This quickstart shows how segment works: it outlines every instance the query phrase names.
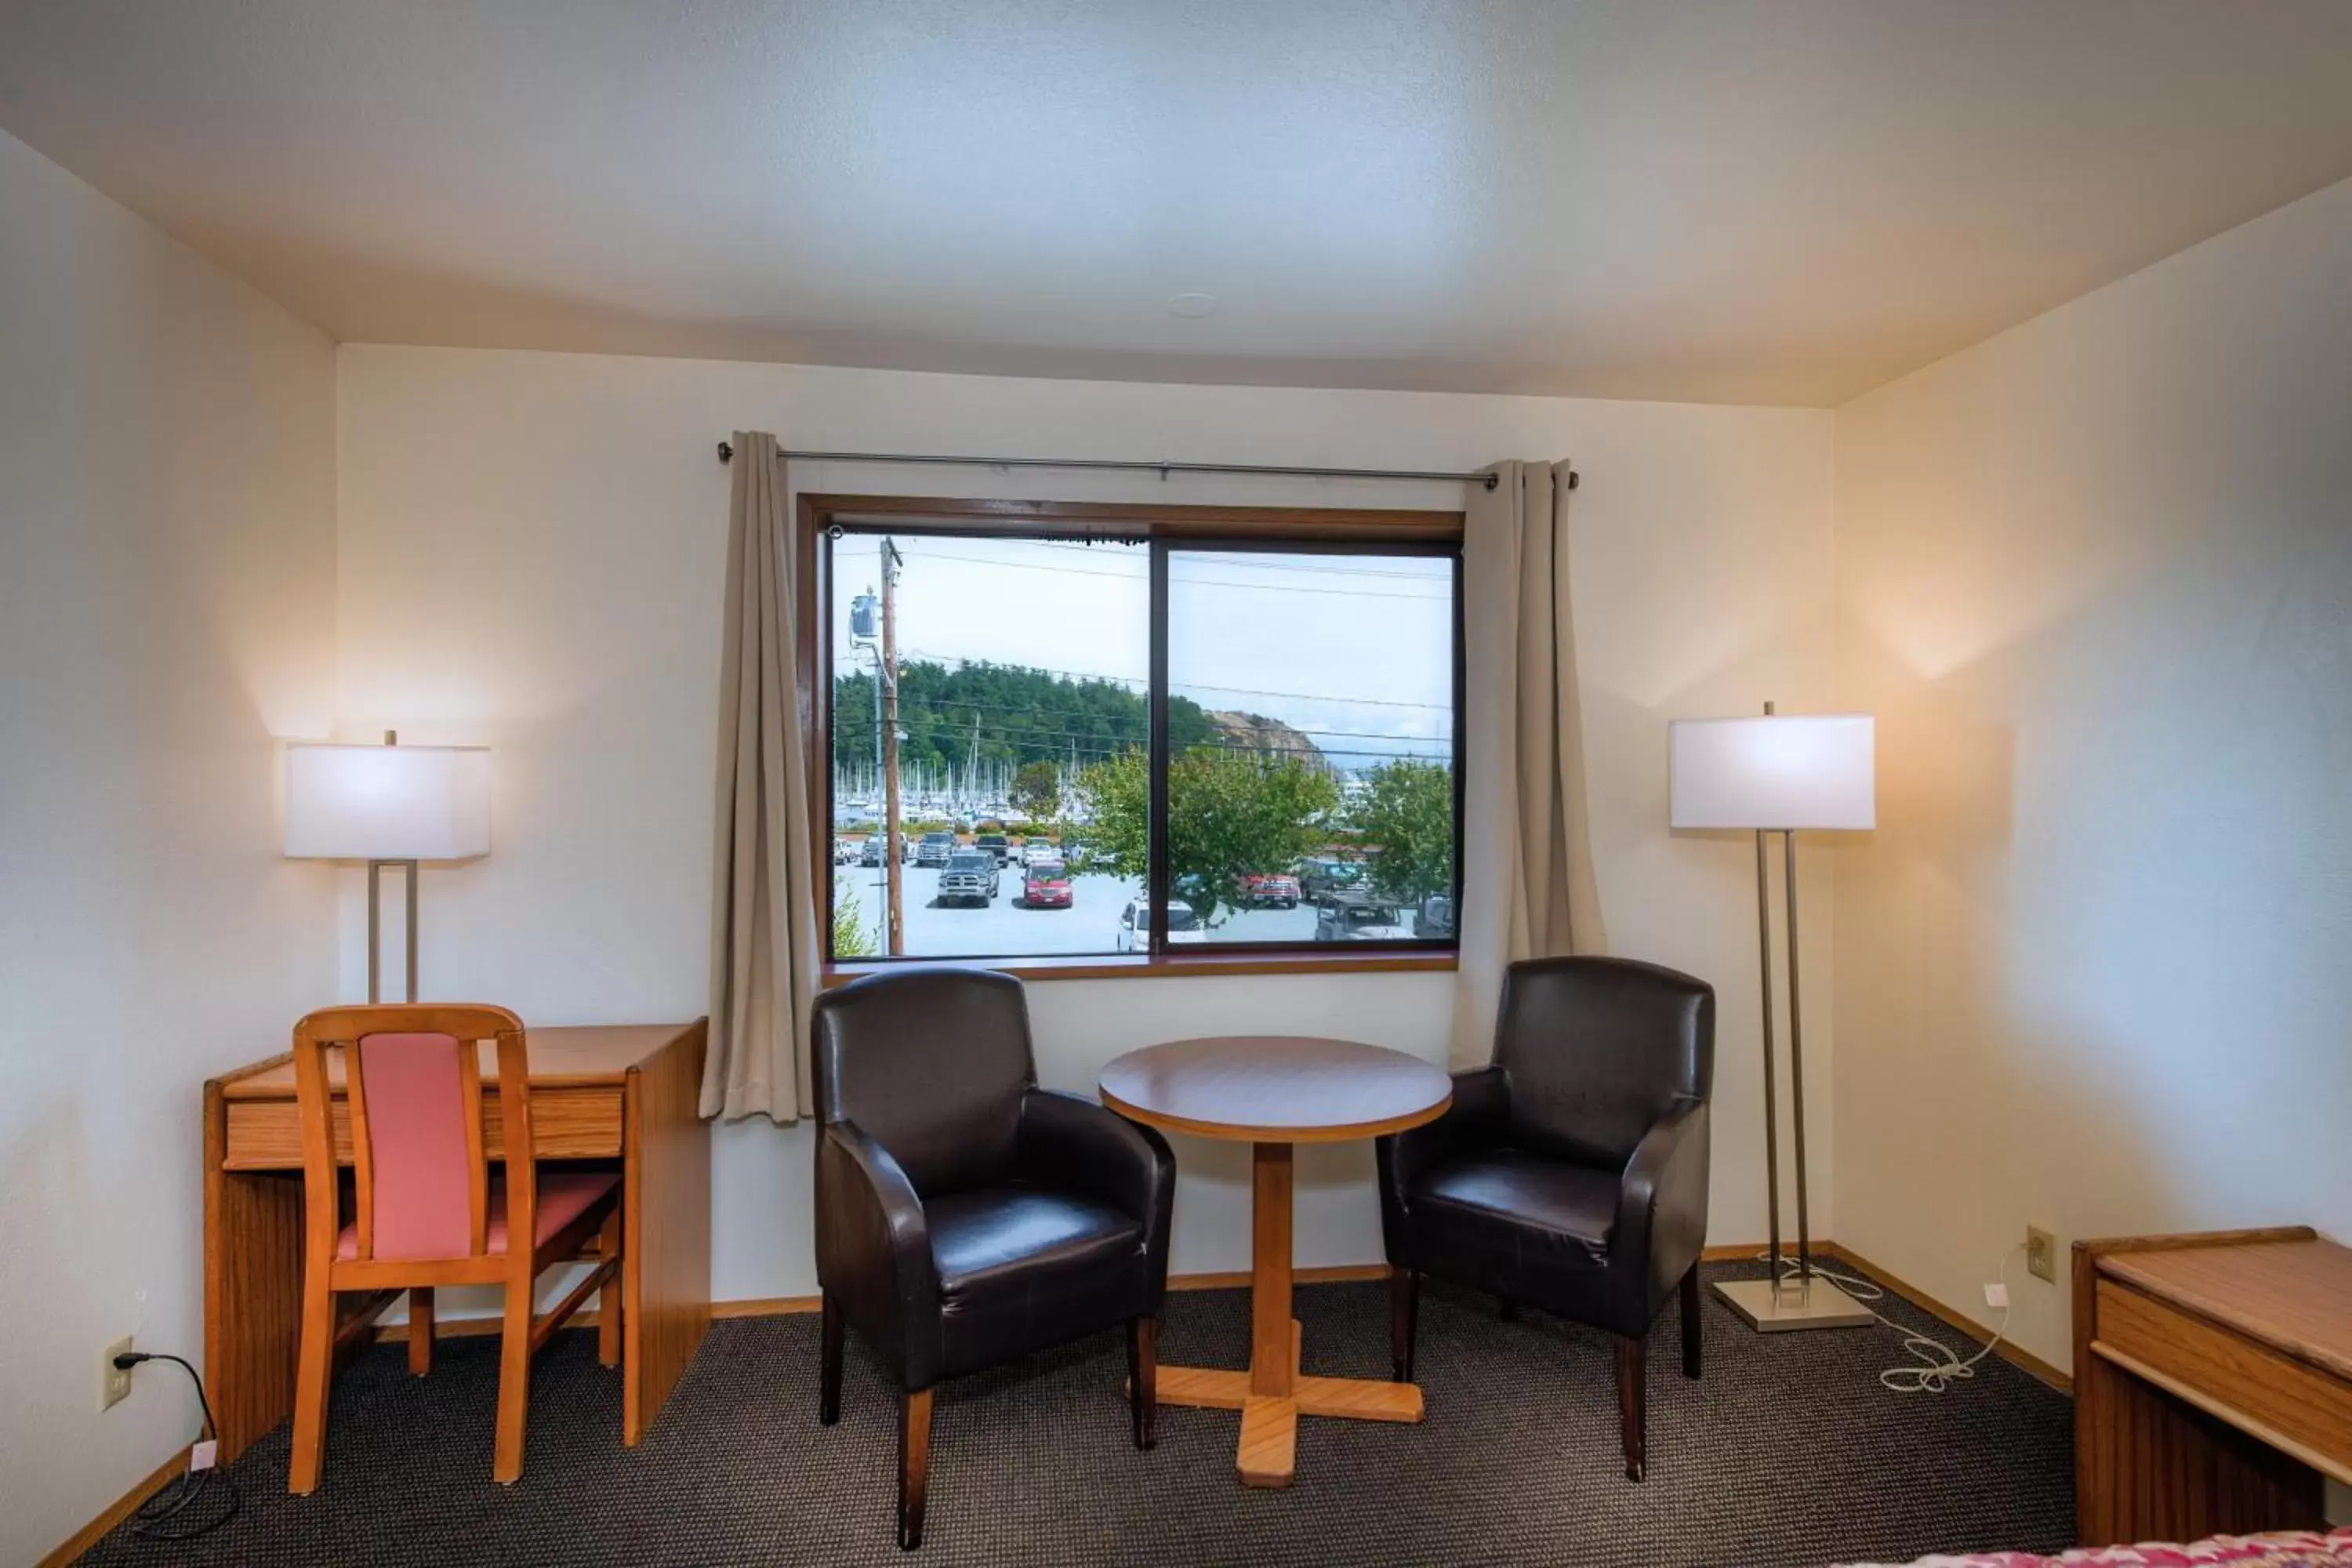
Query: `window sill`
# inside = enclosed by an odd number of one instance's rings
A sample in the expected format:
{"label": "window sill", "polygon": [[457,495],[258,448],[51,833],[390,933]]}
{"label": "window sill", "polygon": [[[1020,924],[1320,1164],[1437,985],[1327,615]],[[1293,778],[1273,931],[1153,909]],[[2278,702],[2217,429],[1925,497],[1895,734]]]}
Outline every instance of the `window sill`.
{"label": "window sill", "polygon": [[1289,974],[1344,975],[1372,973],[1452,972],[1458,968],[1455,952],[1426,950],[1333,953],[1282,952],[994,958],[978,957],[838,961],[824,965],[819,984],[828,990],[867,974],[923,963],[990,969],[1010,973],[1025,982]]}

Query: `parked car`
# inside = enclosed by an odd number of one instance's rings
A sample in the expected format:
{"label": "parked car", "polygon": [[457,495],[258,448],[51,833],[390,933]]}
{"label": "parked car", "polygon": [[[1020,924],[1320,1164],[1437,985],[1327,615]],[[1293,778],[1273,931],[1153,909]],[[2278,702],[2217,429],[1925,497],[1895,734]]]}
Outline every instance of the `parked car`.
{"label": "parked car", "polygon": [[935,831],[925,834],[915,848],[914,864],[919,868],[946,868],[961,848],[953,832]]}
{"label": "parked car", "polygon": [[1297,877],[1285,873],[1262,873],[1246,875],[1241,879],[1238,889],[1238,902],[1244,907],[1259,909],[1272,908],[1289,910],[1297,908],[1301,900],[1301,889]]}
{"label": "parked car", "polygon": [[[1118,931],[1116,951],[1125,953],[1150,951],[1150,908],[1143,900],[1130,900],[1123,910]],[[1167,939],[1171,945],[1205,943],[1209,934],[1192,907],[1182,900],[1171,900],[1167,907],[1168,923]]]}
{"label": "parked car", "polygon": [[846,865],[856,863],[861,852],[859,842],[845,837],[836,837],[834,842],[833,859],[835,865]]}
{"label": "parked car", "polygon": [[937,900],[942,907],[954,903],[973,903],[984,906],[993,901],[999,890],[1000,868],[992,855],[966,849],[951,856],[939,879]]}
{"label": "parked car", "polygon": [[991,853],[1000,867],[1006,864],[1012,856],[1009,838],[1004,833],[980,833],[975,838],[972,847],[976,850]]}
{"label": "parked car", "polygon": [[[877,868],[882,865],[887,835],[877,830],[867,837],[857,853],[857,864],[864,868]],[[901,837],[901,859],[905,858],[905,840]]]}
{"label": "parked car", "polygon": [[1328,899],[1318,907],[1315,940],[1318,942],[1407,940],[1412,936],[1395,906],[1367,898],[1345,896]]}
{"label": "parked car", "polygon": [[1033,866],[1048,862],[1066,867],[1070,864],[1062,852],[1060,846],[1043,840],[1034,840],[1025,844],[1022,851],[1022,859],[1024,865]]}
{"label": "parked car", "polygon": [[1028,909],[1068,909],[1074,907],[1074,884],[1066,866],[1058,860],[1041,860],[1028,866],[1023,879],[1022,906]]}
{"label": "parked car", "polygon": [[1456,935],[1456,920],[1453,898],[1446,894],[1433,894],[1423,900],[1414,914],[1414,936],[1424,939],[1451,939]]}
{"label": "parked car", "polygon": [[1362,868],[1355,863],[1330,858],[1312,858],[1299,862],[1297,879],[1302,897],[1307,901],[1319,902],[1352,889],[1362,878]]}

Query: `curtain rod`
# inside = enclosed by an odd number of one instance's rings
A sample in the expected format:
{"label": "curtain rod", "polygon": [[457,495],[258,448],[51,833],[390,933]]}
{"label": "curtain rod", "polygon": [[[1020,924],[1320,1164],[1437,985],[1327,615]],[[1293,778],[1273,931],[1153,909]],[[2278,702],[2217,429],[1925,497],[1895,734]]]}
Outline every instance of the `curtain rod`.
{"label": "curtain rod", "polygon": [[[1041,468],[1158,473],[1163,480],[1173,473],[1244,475],[1475,483],[1490,490],[1499,482],[1494,473],[1399,470],[1096,459],[1074,459],[780,450],[778,456],[782,460],[907,464],[940,464],[1007,468]],[[723,463],[732,460],[732,444],[723,440],[717,444],[718,458]],[[1568,479],[1569,489],[1577,489],[1578,478],[1572,469]]]}

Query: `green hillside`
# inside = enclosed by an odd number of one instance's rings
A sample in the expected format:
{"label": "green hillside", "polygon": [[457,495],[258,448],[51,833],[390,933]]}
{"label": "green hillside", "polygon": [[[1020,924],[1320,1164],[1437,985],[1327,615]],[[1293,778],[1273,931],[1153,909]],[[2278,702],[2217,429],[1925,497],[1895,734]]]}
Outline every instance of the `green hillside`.
{"label": "green hillside", "polygon": [[[976,726],[981,761],[1014,766],[1030,762],[1088,764],[1148,744],[1149,712],[1142,694],[1114,681],[1071,679],[1043,670],[990,664],[943,665],[918,660],[899,666],[900,765],[963,767],[971,753]],[[834,748],[837,760],[871,758],[876,745],[874,679],[870,670],[836,676],[834,692]],[[1199,703],[1176,696],[1170,702],[1171,741],[1177,751],[1216,739],[1217,730]]]}

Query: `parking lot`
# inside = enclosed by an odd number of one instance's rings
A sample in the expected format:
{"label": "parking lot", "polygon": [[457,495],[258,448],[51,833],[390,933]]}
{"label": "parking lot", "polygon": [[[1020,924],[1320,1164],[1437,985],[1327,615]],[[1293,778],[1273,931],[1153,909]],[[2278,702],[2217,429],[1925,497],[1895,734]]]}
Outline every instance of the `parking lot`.
{"label": "parking lot", "polygon": [[[1030,910],[1020,907],[1021,876],[1018,867],[1007,866],[1001,874],[998,897],[987,906],[940,907],[936,895],[939,868],[902,867],[905,951],[910,955],[948,957],[1110,953],[1116,952],[1119,917],[1129,900],[1141,896],[1140,879],[1087,874],[1074,879],[1071,908]],[[1297,909],[1232,911],[1208,934],[1211,942],[1304,942],[1315,937],[1315,910],[1303,906]],[[855,902],[860,923],[878,933],[887,896],[883,868],[846,866],[836,868],[838,900]]]}

